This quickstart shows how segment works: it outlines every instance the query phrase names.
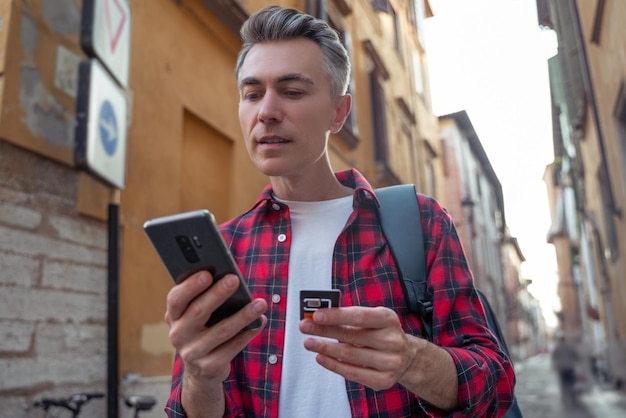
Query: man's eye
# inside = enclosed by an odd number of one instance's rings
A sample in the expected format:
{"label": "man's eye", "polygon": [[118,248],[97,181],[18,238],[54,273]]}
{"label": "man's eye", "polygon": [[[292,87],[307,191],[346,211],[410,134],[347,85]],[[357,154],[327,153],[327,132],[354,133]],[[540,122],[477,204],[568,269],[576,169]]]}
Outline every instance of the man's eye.
{"label": "man's eye", "polygon": [[284,93],[286,96],[294,98],[302,95],[302,93],[301,91],[293,90],[286,90]]}
{"label": "man's eye", "polygon": [[261,97],[260,93],[254,92],[249,92],[244,94],[244,98],[247,100],[256,100],[260,98]]}

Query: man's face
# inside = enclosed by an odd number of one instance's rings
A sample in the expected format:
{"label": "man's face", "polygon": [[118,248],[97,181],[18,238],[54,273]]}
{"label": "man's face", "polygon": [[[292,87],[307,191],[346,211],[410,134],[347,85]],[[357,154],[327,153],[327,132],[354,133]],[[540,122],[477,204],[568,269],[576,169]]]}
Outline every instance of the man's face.
{"label": "man's face", "polygon": [[336,132],[341,128],[350,106],[349,95],[333,101],[330,95],[329,75],[324,71],[321,50],[313,41],[303,38],[257,44],[250,49],[240,70],[238,83],[240,90],[239,119],[248,152],[253,162],[266,176],[296,176],[310,174],[315,175],[316,170],[328,169],[326,149],[329,132]]}

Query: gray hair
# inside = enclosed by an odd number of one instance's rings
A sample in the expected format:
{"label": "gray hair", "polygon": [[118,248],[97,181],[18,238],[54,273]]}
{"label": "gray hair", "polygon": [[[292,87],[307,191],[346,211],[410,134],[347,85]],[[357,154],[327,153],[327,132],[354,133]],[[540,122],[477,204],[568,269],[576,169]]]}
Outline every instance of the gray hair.
{"label": "gray hair", "polygon": [[351,66],[350,61],[346,50],[339,39],[337,32],[324,21],[294,9],[284,8],[277,6],[268,6],[251,15],[243,25],[240,31],[241,39],[243,44],[238,56],[235,70],[235,74],[238,80],[240,70],[247,54],[256,43],[294,39],[303,37],[314,41],[321,49],[323,56],[323,66],[330,78],[331,97],[336,98],[347,93]]}

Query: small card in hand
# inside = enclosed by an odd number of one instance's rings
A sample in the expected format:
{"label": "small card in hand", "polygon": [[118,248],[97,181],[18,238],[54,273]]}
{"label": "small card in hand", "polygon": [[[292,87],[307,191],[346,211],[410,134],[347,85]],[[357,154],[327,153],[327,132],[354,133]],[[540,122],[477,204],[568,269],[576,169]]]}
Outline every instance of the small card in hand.
{"label": "small card in hand", "polygon": [[338,307],[341,293],[339,289],[334,289],[330,290],[304,290],[300,292],[300,314],[301,319],[312,317],[313,313],[319,309],[325,308]]}

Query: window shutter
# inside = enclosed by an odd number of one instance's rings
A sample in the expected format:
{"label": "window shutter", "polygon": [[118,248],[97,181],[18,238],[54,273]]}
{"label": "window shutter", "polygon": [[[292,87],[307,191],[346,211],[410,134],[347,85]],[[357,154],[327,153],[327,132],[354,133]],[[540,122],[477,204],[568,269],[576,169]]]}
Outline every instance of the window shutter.
{"label": "window shutter", "polygon": [[372,0],[372,5],[374,9],[374,10],[383,12],[388,13],[390,9],[389,2],[388,0]]}

